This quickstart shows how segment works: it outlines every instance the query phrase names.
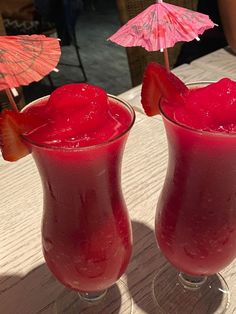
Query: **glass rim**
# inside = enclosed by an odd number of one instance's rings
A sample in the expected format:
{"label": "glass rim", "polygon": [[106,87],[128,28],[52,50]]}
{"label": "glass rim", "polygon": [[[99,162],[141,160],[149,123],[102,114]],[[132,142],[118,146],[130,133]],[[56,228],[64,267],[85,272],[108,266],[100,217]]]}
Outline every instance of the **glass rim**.
{"label": "glass rim", "polygon": [[[160,100],[158,105],[162,117],[171,123],[179,127],[200,135],[216,136],[227,137],[236,137],[236,132],[234,133],[229,133],[217,131],[212,131],[196,129],[196,128],[186,125],[174,120],[165,113],[161,106],[161,102],[163,102]],[[204,85],[206,86],[213,83],[215,83],[218,81],[211,81],[205,80],[207,81],[195,81],[187,83],[186,82],[186,86],[196,86]]]}
{"label": "glass rim", "polygon": [[[110,98],[120,103],[130,112],[131,116],[131,121],[129,125],[124,131],[117,135],[103,142],[91,145],[84,146],[78,147],[56,146],[50,144],[44,143],[38,143],[35,141],[28,139],[26,135],[22,134],[21,137],[22,135],[23,140],[32,146],[45,149],[47,150],[60,151],[65,151],[72,152],[90,150],[95,149],[100,147],[104,147],[104,146],[114,142],[129,132],[134,124],[136,116],[133,107],[125,100],[117,96],[111,94],[107,94],[108,98]],[[26,105],[22,110],[22,112],[28,107],[33,105],[33,104],[43,100],[49,98],[50,95],[46,95],[35,100]]]}

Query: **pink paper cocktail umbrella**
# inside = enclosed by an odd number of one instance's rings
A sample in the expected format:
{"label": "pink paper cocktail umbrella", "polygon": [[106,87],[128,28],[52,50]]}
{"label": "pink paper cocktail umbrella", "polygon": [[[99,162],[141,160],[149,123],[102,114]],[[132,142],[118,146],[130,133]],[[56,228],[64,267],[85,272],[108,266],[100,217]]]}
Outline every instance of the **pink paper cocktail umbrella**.
{"label": "pink paper cocktail umbrella", "polygon": [[9,100],[15,109],[17,109],[9,89],[25,85],[27,85],[34,81],[38,81],[51,72],[57,66],[61,53],[61,51],[58,39],[54,38],[50,38],[43,35],[20,35],[16,36],[0,36],[0,90],[6,90]]}
{"label": "pink paper cocktail umbrella", "polygon": [[165,66],[169,71],[169,61],[167,51],[166,49],[175,45],[175,43],[183,41],[187,42],[195,39],[199,40],[199,35],[203,34],[204,31],[213,27],[216,25],[210,19],[208,15],[197,12],[178,6],[166,3],[161,0],[158,0],[156,3],[150,6],[145,10],[130,20],[108,39],[122,46],[127,47],[141,46],[148,51],[164,51],[165,61]]}

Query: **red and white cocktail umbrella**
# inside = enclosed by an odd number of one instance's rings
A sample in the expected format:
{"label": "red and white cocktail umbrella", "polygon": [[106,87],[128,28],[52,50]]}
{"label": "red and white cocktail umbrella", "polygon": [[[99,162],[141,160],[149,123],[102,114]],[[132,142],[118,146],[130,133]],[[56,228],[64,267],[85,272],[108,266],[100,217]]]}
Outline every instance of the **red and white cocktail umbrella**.
{"label": "red and white cocktail umbrella", "polygon": [[167,48],[172,47],[178,42],[186,41],[187,42],[195,39],[199,40],[199,36],[206,30],[212,28],[216,25],[210,20],[209,16],[201,13],[178,6],[166,3],[161,0],[157,0],[156,3],[150,6],[145,10],[130,20],[108,39],[122,46],[127,47],[141,46],[148,51],[164,51],[165,61],[165,66],[169,71],[169,61],[167,52]]}

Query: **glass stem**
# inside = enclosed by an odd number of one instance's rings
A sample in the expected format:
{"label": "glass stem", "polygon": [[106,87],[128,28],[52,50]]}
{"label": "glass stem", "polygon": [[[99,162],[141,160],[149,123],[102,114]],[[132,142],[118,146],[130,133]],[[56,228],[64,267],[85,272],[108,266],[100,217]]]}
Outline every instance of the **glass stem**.
{"label": "glass stem", "polygon": [[80,292],[78,293],[81,299],[87,302],[92,302],[90,303],[95,302],[101,300],[106,294],[107,293],[107,289],[104,290],[95,292]]}
{"label": "glass stem", "polygon": [[200,288],[207,280],[207,276],[194,276],[181,272],[178,275],[179,282],[180,282],[182,286],[186,289],[195,290]]}

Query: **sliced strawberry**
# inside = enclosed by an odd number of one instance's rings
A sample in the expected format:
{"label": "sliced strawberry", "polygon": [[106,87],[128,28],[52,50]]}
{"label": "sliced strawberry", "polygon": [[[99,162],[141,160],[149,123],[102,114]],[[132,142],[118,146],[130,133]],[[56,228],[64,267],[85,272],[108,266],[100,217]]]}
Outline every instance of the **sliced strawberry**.
{"label": "sliced strawberry", "polygon": [[183,95],[188,93],[188,89],[184,83],[176,76],[171,72],[167,71],[163,66],[157,63],[151,62],[153,63],[149,63],[145,70],[144,75],[142,86],[141,97],[141,101],[143,108],[145,112],[148,116],[152,116],[158,114],[159,114],[159,102],[162,97],[169,100],[173,100],[176,103],[183,102]]}
{"label": "sliced strawberry", "polygon": [[29,154],[30,152],[27,146],[22,141],[21,135],[24,131],[24,125],[22,122],[22,117],[23,117],[20,113],[9,110],[5,110],[1,113],[0,126],[0,144],[3,158],[8,161],[15,161]]}

